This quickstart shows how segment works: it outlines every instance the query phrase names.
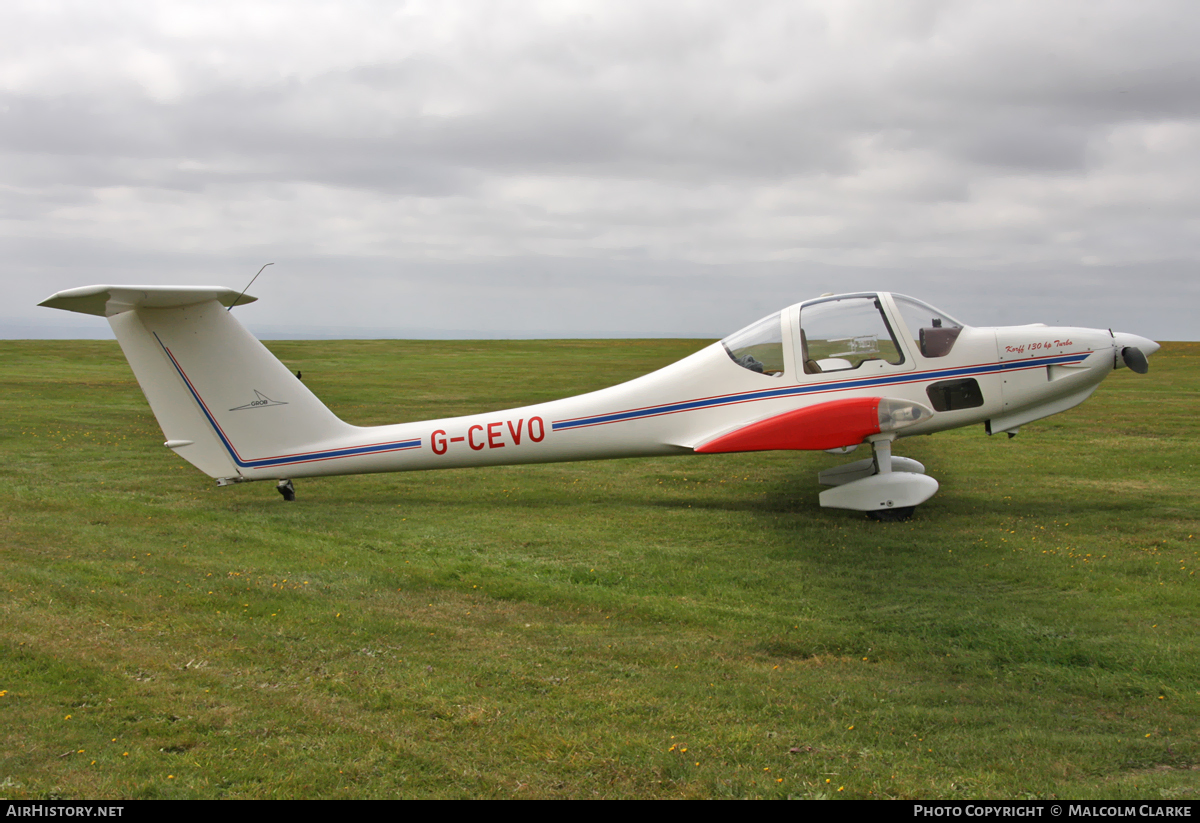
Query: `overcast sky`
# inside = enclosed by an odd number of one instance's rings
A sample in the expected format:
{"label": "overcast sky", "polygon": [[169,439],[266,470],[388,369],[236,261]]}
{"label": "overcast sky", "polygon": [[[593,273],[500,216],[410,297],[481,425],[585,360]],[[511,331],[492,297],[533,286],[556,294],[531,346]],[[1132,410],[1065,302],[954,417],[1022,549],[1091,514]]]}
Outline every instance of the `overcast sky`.
{"label": "overcast sky", "polygon": [[863,2],[564,2],[60,2],[0,3],[0,274],[7,297],[0,309],[0,337],[111,336],[104,321],[35,307],[53,291],[97,283],[215,284],[241,289],[264,263],[273,262],[252,290],[261,302],[237,310],[247,326],[268,336],[722,336],[786,305],[828,292],[879,289],[912,294],[973,325],[1043,322],[1114,328],[1161,339],[1200,339],[1200,6],[1194,2]]}

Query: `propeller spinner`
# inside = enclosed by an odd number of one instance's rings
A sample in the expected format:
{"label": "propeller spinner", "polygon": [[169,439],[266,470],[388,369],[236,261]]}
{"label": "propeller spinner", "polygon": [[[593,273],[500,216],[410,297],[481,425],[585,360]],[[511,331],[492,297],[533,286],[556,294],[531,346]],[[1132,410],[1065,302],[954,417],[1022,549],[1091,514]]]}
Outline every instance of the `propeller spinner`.
{"label": "propeller spinner", "polygon": [[1147,358],[1161,348],[1158,343],[1140,336],[1126,333],[1112,333],[1121,357],[1116,362],[1118,369],[1122,364],[1139,374],[1147,374],[1149,367]]}

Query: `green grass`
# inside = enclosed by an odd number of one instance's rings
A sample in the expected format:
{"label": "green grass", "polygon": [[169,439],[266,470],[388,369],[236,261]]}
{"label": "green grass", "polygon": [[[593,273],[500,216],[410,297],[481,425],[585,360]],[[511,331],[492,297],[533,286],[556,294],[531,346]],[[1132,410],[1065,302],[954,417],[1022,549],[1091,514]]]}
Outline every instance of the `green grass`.
{"label": "green grass", "polygon": [[[221,489],[170,452],[115,342],[0,342],[4,419],[0,439],[0,795],[11,798],[536,797],[1196,798],[1200,781],[1200,618],[1197,610],[1200,344],[1169,344],[1153,358],[1150,376],[1118,372],[1084,406],[1025,428],[1017,439],[987,438],[979,427],[898,443],[897,453],[923,461],[943,488],[909,523],[885,524],[817,506],[816,472],[840,461],[824,454],[789,453],[636,460],[297,481],[298,501],[285,504],[268,482]],[[270,345],[340,416],[361,425],[505,408],[599,388],[670,362],[698,347],[696,340],[540,342],[279,342]]]}

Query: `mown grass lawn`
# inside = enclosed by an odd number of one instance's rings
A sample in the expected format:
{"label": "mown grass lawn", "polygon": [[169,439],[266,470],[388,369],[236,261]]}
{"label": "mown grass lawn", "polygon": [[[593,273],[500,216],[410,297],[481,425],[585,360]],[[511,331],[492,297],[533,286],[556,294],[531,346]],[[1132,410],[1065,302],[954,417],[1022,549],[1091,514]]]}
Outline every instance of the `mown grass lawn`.
{"label": "mown grass lawn", "polygon": [[[297,481],[298,501],[286,504],[268,482],[221,489],[170,452],[115,342],[0,342],[0,617],[0,796],[12,798],[522,797],[1189,798],[1200,792],[1200,599],[1198,595],[1200,343],[1170,344],[1153,358],[1149,376],[1118,372],[1083,407],[1026,427],[1017,439],[987,438],[979,427],[898,443],[896,453],[922,460],[943,488],[909,523],[884,524],[817,506],[816,472],[839,461],[825,454],[784,453],[582,463]],[[269,346],[345,419],[358,424],[387,423],[513,406],[599,388],[646,372],[699,348],[700,341],[284,341]]]}

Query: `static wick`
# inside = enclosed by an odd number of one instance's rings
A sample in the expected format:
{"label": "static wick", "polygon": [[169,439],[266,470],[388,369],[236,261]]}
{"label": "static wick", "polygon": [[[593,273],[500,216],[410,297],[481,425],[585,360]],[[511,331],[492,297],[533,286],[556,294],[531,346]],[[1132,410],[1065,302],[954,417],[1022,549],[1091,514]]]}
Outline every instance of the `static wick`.
{"label": "static wick", "polygon": [[265,268],[268,266],[273,265],[273,263],[267,263],[262,267],[250,282],[230,305],[227,309],[228,312],[236,305],[245,294]]}

